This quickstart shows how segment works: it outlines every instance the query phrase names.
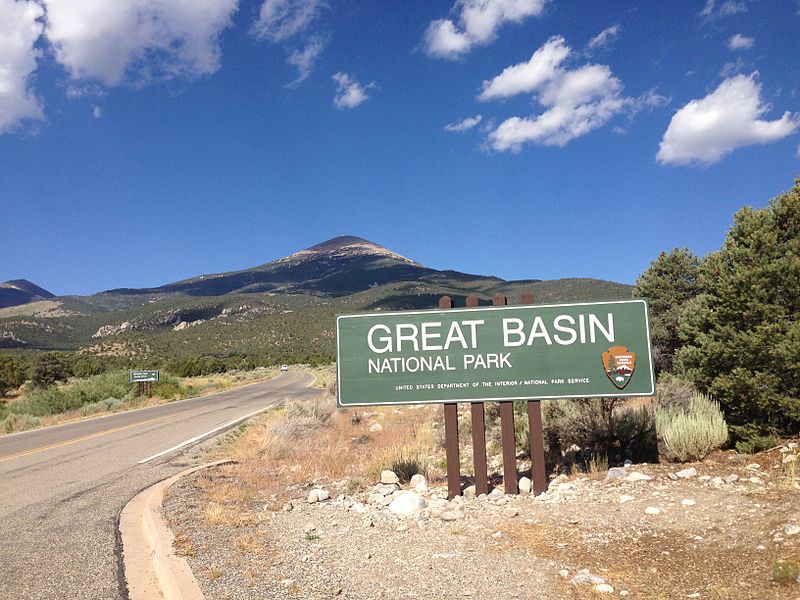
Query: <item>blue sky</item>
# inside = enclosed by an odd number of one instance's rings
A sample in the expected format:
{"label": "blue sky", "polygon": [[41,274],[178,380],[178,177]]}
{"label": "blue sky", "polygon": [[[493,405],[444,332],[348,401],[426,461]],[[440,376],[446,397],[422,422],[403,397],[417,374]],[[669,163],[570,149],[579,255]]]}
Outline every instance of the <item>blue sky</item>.
{"label": "blue sky", "polygon": [[198,0],[194,1],[0,0],[0,279],[27,278],[58,294],[85,294],[116,287],[153,286],[188,277],[255,266],[340,234],[359,235],[430,266],[518,279],[587,276],[631,283],[662,250],[685,245],[701,256],[720,247],[735,211],[746,204],[762,207],[800,176],[800,3],[793,0],[704,0],[663,3],[494,0],[371,2],[260,0]]}

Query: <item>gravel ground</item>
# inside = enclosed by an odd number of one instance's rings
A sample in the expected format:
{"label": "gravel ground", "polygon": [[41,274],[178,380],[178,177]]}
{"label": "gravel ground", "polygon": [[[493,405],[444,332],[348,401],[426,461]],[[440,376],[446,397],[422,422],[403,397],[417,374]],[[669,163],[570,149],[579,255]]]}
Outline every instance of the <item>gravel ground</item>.
{"label": "gravel ground", "polygon": [[[312,482],[307,486],[291,486],[281,495],[252,494],[220,504],[210,501],[208,490],[237,487],[235,465],[182,480],[172,488],[163,510],[175,533],[177,552],[187,557],[207,599],[302,598],[333,598],[369,599],[389,597],[428,598],[583,598],[598,597],[663,598],[800,599],[800,580],[777,586],[772,573],[779,561],[800,561],[800,490],[795,482],[787,479],[784,458],[799,451],[786,447],[755,457],[720,452],[708,461],[691,465],[631,465],[612,480],[582,476],[557,478],[543,496],[504,496],[497,491],[488,498],[459,498],[447,503],[442,485],[419,493],[428,506],[409,518],[395,515],[385,506],[403,491],[381,486],[349,493],[346,482]],[[333,498],[311,504],[306,499],[312,488],[324,488]],[[675,475],[685,467],[695,468],[686,478]]]}

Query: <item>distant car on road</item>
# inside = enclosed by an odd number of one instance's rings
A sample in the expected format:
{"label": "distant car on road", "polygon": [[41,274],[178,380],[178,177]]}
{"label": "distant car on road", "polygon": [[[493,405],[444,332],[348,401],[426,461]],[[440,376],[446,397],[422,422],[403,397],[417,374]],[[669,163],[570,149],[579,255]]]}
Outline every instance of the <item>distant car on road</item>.
{"label": "distant car on road", "polygon": [[287,371],[289,370],[289,366],[285,364],[283,365],[281,365],[280,370],[283,371]]}

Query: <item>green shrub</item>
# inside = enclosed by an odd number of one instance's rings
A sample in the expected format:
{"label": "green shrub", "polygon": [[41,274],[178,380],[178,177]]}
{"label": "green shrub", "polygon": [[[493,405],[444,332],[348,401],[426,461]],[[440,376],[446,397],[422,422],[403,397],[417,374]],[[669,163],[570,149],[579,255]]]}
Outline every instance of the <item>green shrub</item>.
{"label": "green shrub", "polygon": [[727,425],[718,403],[705,395],[698,393],[691,397],[688,409],[662,408],[657,409],[655,414],[656,428],[659,440],[659,450],[662,457],[672,462],[683,462],[701,460],[711,451],[723,445],[728,439]]}
{"label": "green shrub", "polygon": [[309,400],[292,402],[286,405],[285,418],[279,420],[272,424],[270,431],[279,436],[290,440],[306,437],[322,426],[331,416],[335,409],[331,397],[322,397]]}
{"label": "green shrub", "polygon": [[12,412],[19,414],[28,414],[39,417],[47,415],[56,414],[80,408],[86,405],[101,402],[111,398],[130,400],[133,396],[133,389],[128,380],[128,373],[124,371],[114,371],[84,379],[76,380],[68,385],[61,386],[51,385],[45,388],[35,388],[28,393],[25,398],[9,407]]}
{"label": "green shrub", "polygon": [[11,433],[25,430],[37,427],[41,424],[41,420],[39,418],[29,414],[16,414],[12,413],[6,415],[4,419],[0,419],[0,431],[4,431],[6,433]]}
{"label": "green shrub", "polygon": [[668,373],[662,373],[658,380],[654,405],[655,409],[684,410],[688,410],[692,398],[697,392],[697,390],[692,382]]}
{"label": "green shrub", "polygon": [[773,448],[779,444],[778,438],[775,435],[767,434],[752,433],[737,441],[735,445],[737,452],[744,454],[755,454]]}
{"label": "green shrub", "polygon": [[780,585],[792,585],[800,582],[800,563],[790,560],[778,559],[772,562],[772,576],[773,580]]}
{"label": "green shrub", "polygon": [[653,412],[649,407],[632,408],[625,405],[625,400],[618,398],[593,398],[587,399],[553,400],[543,401],[544,432],[551,460],[559,460],[564,450],[577,445],[587,456],[606,457],[612,462],[619,463],[626,459],[638,461],[651,461],[657,457],[657,448]]}

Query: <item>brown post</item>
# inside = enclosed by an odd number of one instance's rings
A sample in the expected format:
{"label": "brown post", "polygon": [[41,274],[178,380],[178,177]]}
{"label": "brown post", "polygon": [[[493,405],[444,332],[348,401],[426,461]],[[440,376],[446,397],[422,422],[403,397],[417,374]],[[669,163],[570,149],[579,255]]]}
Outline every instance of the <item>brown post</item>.
{"label": "brown post", "polygon": [[[481,402],[470,402],[472,433],[472,439],[474,463],[474,471],[476,495],[488,494],[488,475],[485,434],[485,417],[484,404]],[[471,295],[466,298],[466,307],[478,307],[479,303],[478,296]]]}
{"label": "brown post", "polygon": [[[456,403],[444,403],[444,410],[445,440],[447,469],[448,493],[448,500],[461,495],[460,466],[458,431],[458,412]],[[448,296],[442,296],[439,301],[439,309],[452,309],[454,304],[452,299]]]}
{"label": "brown post", "polygon": [[[529,400],[527,404],[529,431],[529,440],[531,464],[531,476],[534,495],[537,495],[547,490],[544,453],[544,447],[541,404],[539,400]],[[534,300],[533,292],[527,291],[522,294],[522,304],[532,304]]]}
{"label": "brown post", "polygon": [[[503,459],[503,470],[504,486],[506,494],[517,494],[518,490],[516,456],[516,444],[514,426],[513,401],[503,401],[499,403],[500,407],[501,427],[501,439]],[[493,306],[504,306],[508,304],[507,297],[500,293],[496,293],[493,297]]]}

